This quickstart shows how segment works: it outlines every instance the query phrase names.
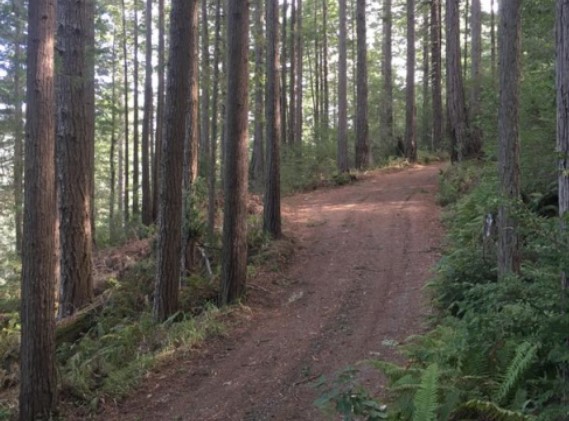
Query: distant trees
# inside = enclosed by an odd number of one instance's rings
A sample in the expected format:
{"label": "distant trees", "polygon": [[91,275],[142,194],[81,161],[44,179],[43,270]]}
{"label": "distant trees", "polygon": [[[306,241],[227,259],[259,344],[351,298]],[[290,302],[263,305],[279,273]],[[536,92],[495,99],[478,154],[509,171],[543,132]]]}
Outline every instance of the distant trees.
{"label": "distant trees", "polygon": [[248,0],[233,0],[227,3],[227,84],[226,129],[224,190],[225,199],[223,233],[223,240],[220,303],[225,304],[235,302],[245,292],[247,265],[247,241],[246,209],[248,174],[247,144],[248,132],[248,77],[249,13]]}
{"label": "distant trees", "polygon": [[338,73],[338,128],[337,151],[337,165],[338,171],[343,173],[349,171],[348,154],[348,133],[347,129],[348,121],[347,111],[348,107],[347,94],[347,21],[346,0],[339,0],[339,50]]}
{"label": "distant trees", "polygon": [[441,15],[441,0],[431,0],[431,44],[432,76],[432,110],[433,132],[433,145],[437,149],[443,140],[443,118],[442,95],[442,70],[441,47],[442,38],[441,34],[442,30]]}
{"label": "distant trees", "polygon": [[500,98],[498,122],[499,148],[499,167],[500,190],[503,202],[499,208],[498,221],[498,270],[499,278],[514,273],[519,273],[520,267],[520,246],[517,220],[513,212],[513,207],[516,201],[520,199],[520,163],[519,110],[520,102],[519,98],[521,67],[521,0],[511,0],[501,2],[499,32],[499,52]]}
{"label": "distant trees", "polygon": [[146,0],[146,10],[145,17],[146,33],[145,74],[144,97],[144,109],[142,139],[142,223],[147,226],[151,225],[153,221],[152,212],[151,182],[150,169],[151,171],[150,160],[150,154],[151,136],[153,121],[153,91],[152,80],[153,76],[152,55],[153,46],[152,41],[152,8],[153,4],[152,0]]}
{"label": "distant trees", "polygon": [[405,156],[411,162],[415,162],[417,158],[416,127],[415,85],[415,4],[414,0],[407,0],[407,66],[406,101],[406,114],[405,137]]}
{"label": "distant trees", "polygon": [[380,125],[380,130],[382,130],[382,140],[388,144],[392,143],[394,135],[393,130],[393,82],[392,59],[392,0],[383,0],[383,27],[382,64],[383,87],[382,104],[382,111]]}
{"label": "distant trees", "polygon": [[368,119],[368,86],[367,63],[366,13],[366,4],[365,0],[357,0],[356,5],[357,46],[357,98],[356,121],[356,142],[355,165],[357,169],[366,169],[370,164],[369,124]]}
{"label": "distant trees", "polygon": [[20,420],[49,419],[55,408],[57,391],[55,361],[55,309],[56,257],[54,252],[56,240],[55,120],[56,113],[55,100],[54,44],[56,23],[56,11],[55,2],[50,0],[37,0],[29,3],[28,14],[26,136],[25,161],[25,188],[23,234],[21,299],[20,396]]}

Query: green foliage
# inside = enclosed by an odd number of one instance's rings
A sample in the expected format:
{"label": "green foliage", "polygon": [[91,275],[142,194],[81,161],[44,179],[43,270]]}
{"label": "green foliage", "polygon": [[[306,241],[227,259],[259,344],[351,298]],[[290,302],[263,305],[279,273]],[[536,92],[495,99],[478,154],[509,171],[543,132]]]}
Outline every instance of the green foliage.
{"label": "green foliage", "polygon": [[504,379],[498,390],[495,398],[496,402],[503,404],[515,389],[516,386],[527,372],[537,354],[539,348],[539,344],[532,344],[528,342],[522,342],[518,347],[514,358],[507,369]]}
{"label": "green foliage", "polygon": [[512,411],[501,408],[491,402],[476,400],[471,400],[460,406],[452,415],[451,420],[479,420],[481,419],[491,421],[528,421],[535,418],[528,416],[516,411]]}
{"label": "green foliage", "polygon": [[435,421],[438,407],[438,399],[437,395],[438,383],[438,367],[436,363],[431,365],[422,373],[421,382],[413,401],[414,407],[413,421]]}

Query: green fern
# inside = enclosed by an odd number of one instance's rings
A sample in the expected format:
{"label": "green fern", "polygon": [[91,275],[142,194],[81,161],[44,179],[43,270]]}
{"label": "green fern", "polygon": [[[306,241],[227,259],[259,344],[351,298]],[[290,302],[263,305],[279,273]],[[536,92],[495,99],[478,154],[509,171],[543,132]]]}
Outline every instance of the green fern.
{"label": "green fern", "polygon": [[529,421],[534,419],[534,418],[515,411],[506,410],[491,402],[476,400],[470,400],[454,411],[450,418],[451,421],[474,420],[483,419],[489,421]]}
{"label": "green fern", "polygon": [[512,393],[519,382],[531,366],[539,348],[539,344],[532,344],[528,342],[523,342],[516,348],[515,357],[509,365],[503,380],[497,392],[495,401],[501,404],[505,403],[508,397]]}
{"label": "green fern", "polygon": [[414,399],[414,408],[413,421],[436,421],[436,413],[439,405],[437,393],[439,370],[437,364],[433,364],[426,368],[422,376],[420,385]]}

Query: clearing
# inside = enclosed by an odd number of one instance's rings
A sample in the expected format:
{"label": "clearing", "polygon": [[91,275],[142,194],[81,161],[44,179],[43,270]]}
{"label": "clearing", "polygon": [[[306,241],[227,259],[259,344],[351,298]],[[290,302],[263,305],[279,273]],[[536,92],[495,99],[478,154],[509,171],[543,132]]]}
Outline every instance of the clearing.
{"label": "clearing", "polygon": [[[442,233],[439,208],[435,200],[441,164],[416,166],[402,170],[373,172],[354,184],[338,188],[328,188],[289,197],[284,200],[285,234],[295,238],[297,250],[285,273],[260,274],[252,281],[251,298],[247,303],[251,312],[243,310],[239,321],[232,323],[227,335],[210,340],[187,359],[179,359],[149,374],[135,394],[117,406],[108,402],[100,419],[141,420],[314,420],[326,418],[311,404],[319,395],[312,383],[321,375],[329,376],[347,366],[368,358],[379,357],[394,361],[402,360],[391,346],[424,329],[425,317],[430,310],[424,287],[439,256]],[[373,370],[363,368],[360,378],[373,392],[381,393],[381,378]]]}

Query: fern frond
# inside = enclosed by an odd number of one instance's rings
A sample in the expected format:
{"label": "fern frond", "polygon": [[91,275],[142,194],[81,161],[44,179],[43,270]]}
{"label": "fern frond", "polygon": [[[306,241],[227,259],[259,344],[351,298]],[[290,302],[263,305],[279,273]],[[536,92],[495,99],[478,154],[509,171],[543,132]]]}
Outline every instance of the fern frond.
{"label": "fern frond", "polygon": [[433,364],[426,368],[422,376],[420,385],[414,399],[414,408],[413,421],[436,421],[436,413],[439,405],[438,402],[438,382],[439,370],[437,364]]}
{"label": "fern frond", "polygon": [[539,348],[539,344],[532,344],[528,342],[523,342],[517,347],[515,355],[507,370],[503,380],[497,392],[496,399],[494,400],[500,404],[505,403],[508,397],[513,391],[529,368],[530,368]]}
{"label": "fern frond", "polygon": [[460,406],[457,410],[453,412],[450,418],[451,421],[484,419],[490,421],[532,421],[534,418],[519,412],[507,410],[500,407],[494,403],[480,400],[471,400]]}

